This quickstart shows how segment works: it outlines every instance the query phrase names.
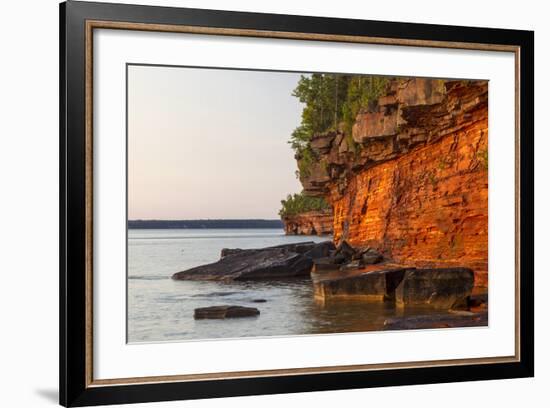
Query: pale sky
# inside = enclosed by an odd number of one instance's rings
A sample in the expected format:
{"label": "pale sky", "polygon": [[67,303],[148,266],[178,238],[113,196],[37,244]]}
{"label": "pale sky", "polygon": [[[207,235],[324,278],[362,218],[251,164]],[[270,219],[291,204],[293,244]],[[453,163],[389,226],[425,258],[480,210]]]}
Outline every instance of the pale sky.
{"label": "pale sky", "polygon": [[268,72],[172,67],[136,66],[131,64],[128,68],[128,219],[182,219],[277,218],[281,200],[288,194],[301,191],[301,186],[295,175],[296,167],[293,151],[287,142],[294,128],[299,125],[302,106],[291,94],[301,75],[294,73]]}

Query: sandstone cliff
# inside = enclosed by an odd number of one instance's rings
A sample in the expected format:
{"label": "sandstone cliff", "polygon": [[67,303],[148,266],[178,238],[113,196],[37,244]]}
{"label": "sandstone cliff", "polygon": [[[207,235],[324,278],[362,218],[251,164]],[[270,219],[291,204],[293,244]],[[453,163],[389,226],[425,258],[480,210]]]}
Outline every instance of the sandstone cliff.
{"label": "sandstone cliff", "polygon": [[488,81],[455,81],[414,78],[392,80],[374,106],[358,113],[351,136],[340,130],[314,136],[310,144],[316,159],[309,172],[300,177],[305,194],[325,197],[333,208],[333,234],[336,243],[346,240],[355,246],[370,246],[378,249],[388,258],[408,265],[428,267],[461,266],[474,269],[476,286],[487,286],[488,232]]}
{"label": "sandstone cliff", "polygon": [[323,235],[332,234],[333,230],[333,215],[331,210],[322,210],[318,211],[310,211],[303,213],[294,215],[286,216],[282,218],[284,225],[285,233],[288,235]]}

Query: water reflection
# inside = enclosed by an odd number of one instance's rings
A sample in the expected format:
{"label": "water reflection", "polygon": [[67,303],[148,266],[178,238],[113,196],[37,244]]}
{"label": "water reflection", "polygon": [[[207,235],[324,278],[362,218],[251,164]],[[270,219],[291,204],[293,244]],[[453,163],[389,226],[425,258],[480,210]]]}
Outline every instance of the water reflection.
{"label": "water reflection", "polygon": [[[326,238],[284,236],[281,231],[265,232],[260,240],[256,231],[202,231],[131,231],[128,250],[128,342],[148,342],[301,335],[327,333],[339,333],[383,330],[385,320],[390,318],[419,315],[442,314],[438,311],[395,308],[392,303],[358,301],[337,299],[323,304],[315,301],[312,284],[309,279],[292,279],[280,281],[226,282],[176,281],[169,278],[175,272],[219,259],[221,248],[228,247],[253,248],[307,240],[321,240]],[[219,320],[193,320],[194,308],[219,305],[235,305],[255,307],[261,311],[258,317]],[[211,244],[205,244],[207,239],[195,240],[198,233],[212,240]],[[182,239],[188,236],[194,239]]]}
{"label": "water reflection", "polygon": [[[370,302],[340,299],[327,302],[315,301],[311,281],[298,279],[281,281],[239,282],[224,283],[213,282],[172,281],[167,279],[147,281],[141,280],[130,281],[130,291],[140,293],[140,297],[131,297],[129,328],[129,341],[163,341],[251,337],[360,332],[383,330],[386,319],[399,317],[435,315],[441,316],[443,312],[424,308],[404,309],[397,307],[391,302]],[[193,320],[194,308],[217,305],[239,305],[259,308],[260,313],[259,317],[219,320]],[[144,307],[155,303],[155,308]]]}

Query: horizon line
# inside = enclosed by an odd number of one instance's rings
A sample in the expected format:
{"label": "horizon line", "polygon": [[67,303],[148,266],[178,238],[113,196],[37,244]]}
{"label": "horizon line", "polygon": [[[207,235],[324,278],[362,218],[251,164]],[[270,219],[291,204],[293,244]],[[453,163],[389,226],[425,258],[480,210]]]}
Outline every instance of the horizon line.
{"label": "horizon line", "polygon": [[137,218],[135,219],[129,219],[126,221],[186,221],[219,221],[223,220],[234,221],[274,221],[281,220],[281,218],[174,218],[172,219],[154,218],[147,219],[143,218]]}

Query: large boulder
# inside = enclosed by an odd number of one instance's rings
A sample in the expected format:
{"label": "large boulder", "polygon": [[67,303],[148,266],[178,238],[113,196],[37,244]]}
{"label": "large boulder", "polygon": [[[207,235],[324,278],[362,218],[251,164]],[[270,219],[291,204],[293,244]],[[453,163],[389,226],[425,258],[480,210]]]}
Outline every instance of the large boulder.
{"label": "large boulder", "polygon": [[334,263],[345,263],[347,264],[353,261],[358,261],[360,266],[370,265],[382,262],[383,261],[383,257],[376,249],[368,247],[362,248],[355,248],[349,244],[346,240],[343,240],[331,255],[333,258],[340,257],[343,261]]}
{"label": "large boulder", "polygon": [[372,265],[367,265],[358,268],[350,262],[342,266],[331,262],[331,258],[324,258],[316,261],[311,274],[316,298],[324,301],[332,299],[360,299],[378,301],[392,301],[398,306],[406,308],[424,306],[437,309],[467,309],[470,305],[469,301],[474,282],[474,272],[467,268],[436,268],[420,269],[396,264],[384,263]]}
{"label": "large boulder", "polygon": [[396,289],[396,303],[400,306],[428,306],[440,309],[454,309],[467,308],[470,294],[471,295],[474,284],[474,273],[472,269],[455,267],[457,268],[409,269],[405,274],[402,281]]}
{"label": "large boulder", "polygon": [[351,261],[356,253],[356,250],[345,240],[343,240],[338,246],[336,250],[335,255],[340,255],[344,257],[346,261]]}
{"label": "large boulder", "polygon": [[372,248],[368,248],[364,250],[359,252],[358,255],[362,265],[368,265],[375,264],[379,263],[383,261],[383,257],[379,252]]}
{"label": "large boulder", "polygon": [[274,279],[309,276],[313,263],[315,259],[328,256],[335,248],[331,241],[327,241],[319,243],[309,242],[283,245],[259,249],[222,250],[222,257],[219,261],[209,264],[200,266],[174,274],[172,278],[178,280],[247,280]]}
{"label": "large boulder", "polygon": [[394,299],[396,286],[401,282],[406,269],[389,267],[386,269],[371,271],[351,271],[347,273],[341,270],[333,274],[320,272],[312,274],[315,297],[320,300],[325,300],[337,298],[344,299],[353,299],[371,301],[382,301]]}

